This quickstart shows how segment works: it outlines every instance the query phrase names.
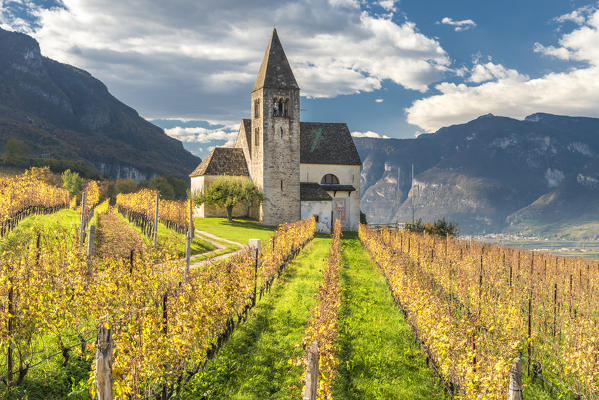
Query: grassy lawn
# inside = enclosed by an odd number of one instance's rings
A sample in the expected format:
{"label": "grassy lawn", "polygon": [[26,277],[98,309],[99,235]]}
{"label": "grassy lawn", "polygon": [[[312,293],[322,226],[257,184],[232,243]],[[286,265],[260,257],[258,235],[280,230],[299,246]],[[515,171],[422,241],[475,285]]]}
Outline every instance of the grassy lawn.
{"label": "grassy lawn", "polygon": [[433,371],[426,365],[424,352],[414,340],[409,327],[400,311],[395,305],[384,278],[370,262],[363,247],[354,233],[344,233],[341,270],[342,294],[338,340],[339,369],[333,387],[333,397],[339,399],[441,399],[446,398],[442,385]]}
{"label": "grassy lawn", "polygon": [[[79,215],[77,211],[68,209],[64,209],[55,213],[39,215],[32,215],[25,218],[7,235],[3,239],[3,248],[10,248],[15,240],[21,241],[26,236],[32,235],[34,228],[40,228],[45,231],[49,229],[70,229],[79,225]],[[33,238],[25,239],[26,240],[30,240]]]}
{"label": "grassy lawn", "polygon": [[[164,224],[160,223],[158,225],[158,230],[157,234],[158,242],[177,242],[177,250],[179,257],[184,257],[186,253],[186,238],[184,234],[180,234],[177,232],[168,228]],[[191,253],[192,255],[204,253],[215,249],[217,248],[197,235],[196,234],[192,241],[191,248]],[[144,240],[147,245],[151,245],[151,240],[142,233],[141,229],[132,223],[129,223],[127,219],[119,213],[117,213],[118,216],[136,230]]]}
{"label": "grassy lawn", "polygon": [[23,232],[28,231],[34,226],[39,226],[45,228],[52,228],[57,227],[70,228],[74,226],[78,226],[80,222],[79,211],[67,209],[63,209],[55,213],[40,215],[32,215],[22,220],[16,228],[10,234],[19,234]]}
{"label": "grassy lawn", "polygon": [[300,380],[303,373],[303,365],[294,365],[290,360],[299,358],[304,353],[301,346],[311,309],[316,305],[318,287],[322,279],[323,261],[329,253],[330,239],[316,238],[304,248],[298,257],[286,266],[280,278],[274,285],[270,293],[265,295],[250,314],[248,320],[237,329],[215,358],[209,362],[205,369],[195,376],[178,398],[185,399],[282,399],[301,398]]}
{"label": "grassy lawn", "polygon": [[207,232],[217,236],[243,244],[247,244],[249,239],[255,238],[260,239],[264,242],[268,241],[277,227],[265,226],[256,221],[248,219],[235,219],[229,223],[226,218],[194,218],[195,229]]}

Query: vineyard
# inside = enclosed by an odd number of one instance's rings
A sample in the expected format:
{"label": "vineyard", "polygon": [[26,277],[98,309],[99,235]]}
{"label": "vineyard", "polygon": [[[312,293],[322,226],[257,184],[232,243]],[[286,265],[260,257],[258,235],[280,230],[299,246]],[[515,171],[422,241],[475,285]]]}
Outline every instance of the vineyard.
{"label": "vineyard", "polygon": [[524,371],[531,378],[540,380],[548,392],[561,396],[576,398],[596,399],[599,393],[598,359],[599,355],[598,295],[599,267],[584,260],[560,257],[439,237],[387,230],[377,231],[361,226],[360,238],[387,278],[390,289],[449,389],[459,397],[468,399],[505,397],[506,389],[510,383],[510,370],[516,359],[522,359]]}
{"label": "vineyard", "polygon": [[106,373],[107,364],[100,361],[110,358],[114,397],[153,398],[161,394],[170,396],[175,388],[191,377],[207,359],[213,357],[227,337],[271,284],[283,267],[313,236],[315,224],[312,219],[280,227],[260,256],[260,267],[249,252],[234,256],[221,264],[210,264],[204,268],[191,270],[188,275],[175,262],[153,263],[157,256],[150,252],[136,259],[134,265],[123,259],[97,259],[91,264],[78,244],[78,232],[66,230],[59,232],[37,231],[33,233],[37,240],[18,243],[2,260],[1,290],[0,341],[3,353],[8,355],[6,363],[1,364],[4,379],[8,385],[19,385],[30,370],[55,354],[43,344],[48,341],[57,343],[65,366],[71,356],[89,357],[88,347],[97,339],[96,350],[99,355],[93,363],[90,377]]}
{"label": "vineyard", "polygon": [[[189,201],[165,201],[156,190],[117,195],[115,207],[102,197],[99,182],[86,182],[77,209],[67,209],[78,201],[64,190],[47,183],[43,170],[32,170],[20,176],[0,179],[0,208],[3,226],[0,253],[0,398],[151,399],[290,398],[318,399],[419,398],[501,399],[518,393],[526,399],[599,399],[599,265],[595,262],[478,243],[448,237],[360,226],[359,235],[342,231],[338,220],[331,235],[315,235],[316,223],[313,218],[269,228],[254,222],[192,218]],[[220,259],[190,265],[192,233],[204,230],[230,243],[261,239]],[[180,247],[187,237],[187,264]]]}
{"label": "vineyard", "polygon": [[66,207],[69,203],[69,193],[65,190],[45,183],[40,177],[46,173],[48,169],[42,169],[34,168],[22,175],[14,177],[0,177],[0,237],[4,236],[11,230],[24,218],[32,214],[51,213],[56,211],[61,208]]}

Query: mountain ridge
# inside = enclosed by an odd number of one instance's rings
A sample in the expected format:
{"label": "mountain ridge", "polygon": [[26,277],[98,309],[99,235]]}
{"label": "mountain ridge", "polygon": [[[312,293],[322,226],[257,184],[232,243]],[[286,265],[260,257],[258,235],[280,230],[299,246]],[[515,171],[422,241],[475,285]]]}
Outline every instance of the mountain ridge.
{"label": "mountain ridge", "polygon": [[2,148],[9,138],[14,137],[26,143],[32,154],[43,154],[52,158],[82,160],[88,161],[102,173],[114,177],[129,177],[138,180],[147,179],[158,174],[185,177],[201,160],[184,149],[180,142],[166,135],[162,129],[145,120],[132,108],[112,96],[104,84],[84,70],[44,57],[36,40],[25,34],[0,29],[0,51],[3,55],[0,62],[0,144]]}
{"label": "mountain ridge", "polygon": [[[534,113],[521,120],[487,114],[466,123],[442,128],[432,134],[422,135],[414,139],[388,139],[354,138],[363,162],[362,181],[362,209],[373,223],[402,222],[411,220],[413,203],[416,216],[428,220],[443,217],[458,221],[462,233],[517,232],[521,231],[558,235],[580,220],[575,211],[567,207],[558,223],[564,230],[556,226],[556,204],[575,204],[588,210],[596,210],[589,197],[599,194],[599,161],[596,156],[599,152],[599,118],[559,116],[545,113]],[[588,211],[584,221],[599,221],[599,211]],[[553,194],[562,201],[545,203],[538,199]],[[411,163],[415,166],[415,180],[411,181]],[[564,197],[563,187],[567,187],[568,196]]]}

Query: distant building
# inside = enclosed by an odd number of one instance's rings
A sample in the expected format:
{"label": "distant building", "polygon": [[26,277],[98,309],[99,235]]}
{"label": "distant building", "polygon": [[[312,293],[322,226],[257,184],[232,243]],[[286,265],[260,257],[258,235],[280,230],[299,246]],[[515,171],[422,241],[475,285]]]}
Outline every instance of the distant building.
{"label": "distant building", "polygon": [[[264,202],[255,208],[237,207],[234,211],[234,216],[248,216],[256,218],[266,225],[276,225],[313,216],[317,218],[317,229],[322,232],[330,232],[333,220],[340,219],[344,230],[357,230],[360,216],[360,171],[361,161],[346,123],[300,122],[300,91],[275,29],[273,30],[251,96],[251,119],[242,119],[235,147],[216,147],[190,175],[192,192],[199,192],[220,176],[229,176],[252,180],[264,193]],[[203,205],[195,211],[199,217],[226,216],[225,210]]]}

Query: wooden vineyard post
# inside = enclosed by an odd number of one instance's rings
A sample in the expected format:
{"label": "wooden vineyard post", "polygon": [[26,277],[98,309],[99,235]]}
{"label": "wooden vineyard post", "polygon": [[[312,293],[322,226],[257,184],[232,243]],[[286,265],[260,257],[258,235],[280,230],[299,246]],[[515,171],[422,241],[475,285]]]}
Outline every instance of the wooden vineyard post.
{"label": "wooden vineyard post", "polygon": [[250,249],[250,253],[254,261],[254,288],[253,305],[256,305],[257,293],[258,268],[259,259],[259,255],[261,250],[261,239],[250,239],[248,244]]}
{"label": "wooden vineyard post", "polygon": [[159,195],[157,192],[156,196],[155,211],[154,222],[153,241],[154,246],[156,246],[157,242],[158,219],[159,213]]}
{"label": "wooden vineyard post", "polygon": [[14,287],[12,283],[12,276],[10,279],[10,287],[8,293],[8,313],[9,315],[7,323],[8,344],[7,355],[7,377],[6,381],[8,387],[11,387],[13,374],[13,350],[12,337],[14,333],[14,301]]}
{"label": "wooden vineyard post", "polygon": [[186,240],[186,260],[185,275],[185,279],[187,280],[189,276],[190,265],[191,255],[191,244],[193,236],[191,229],[187,231]]}
{"label": "wooden vineyard post", "polygon": [[88,272],[88,276],[92,277],[93,262],[94,252],[95,226],[93,225],[92,224],[89,228],[88,242],[87,249],[87,256]]}
{"label": "wooden vineyard post", "polygon": [[303,394],[303,400],[316,400],[317,396],[318,383],[319,373],[319,356],[318,341],[313,341],[308,350],[308,357],[306,369],[306,383]]}
{"label": "wooden vineyard post", "polygon": [[[163,334],[166,339],[168,332],[168,291],[165,291],[163,298],[163,314],[162,318],[163,326]],[[166,380],[162,387],[162,397],[161,395],[162,400],[167,400],[167,387]]]}
{"label": "wooden vineyard post", "polygon": [[190,219],[189,228],[191,232],[191,235],[192,239],[195,235],[195,232],[193,218],[193,199],[191,195],[190,194],[189,203],[189,217]]}
{"label": "wooden vineyard post", "polygon": [[521,361],[519,357],[514,359],[512,367],[510,371],[510,380],[507,399],[509,400],[522,400],[522,380]]}
{"label": "wooden vineyard post", "polygon": [[82,197],[81,209],[80,222],[80,245],[83,245],[85,238],[85,230],[86,220],[85,216],[86,198],[86,192],[83,192]]}
{"label": "wooden vineyard post", "polygon": [[445,250],[444,254],[446,260],[447,259],[448,251],[449,234],[446,235],[445,246]]}
{"label": "wooden vineyard post", "polygon": [[98,329],[98,334],[96,344],[96,380],[97,400],[112,400],[112,377],[113,349],[114,345],[110,329],[101,324]]}
{"label": "wooden vineyard post", "polygon": [[553,335],[555,338],[556,334],[556,323],[557,303],[557,292],[558,286],[556,282],[554,285],[554,305],[553,328]]}
{"label": "wooden vineyard post", "polygon": [[527,323],[528,327],[527,334],[528,339],[527,342],[527,373],[530,377],[530,371],[532,351],[531,337],[532,331],[532,322],[531,318],[532,306],[532,301],[533,291],[531,287],[529,294],[528,303],[528,308]]}
{"label": "wooden vineyard post", "polygon": [[134,249],[131,249],[130,252],[130,274],[134,273],[133,272],[134,262]]}

